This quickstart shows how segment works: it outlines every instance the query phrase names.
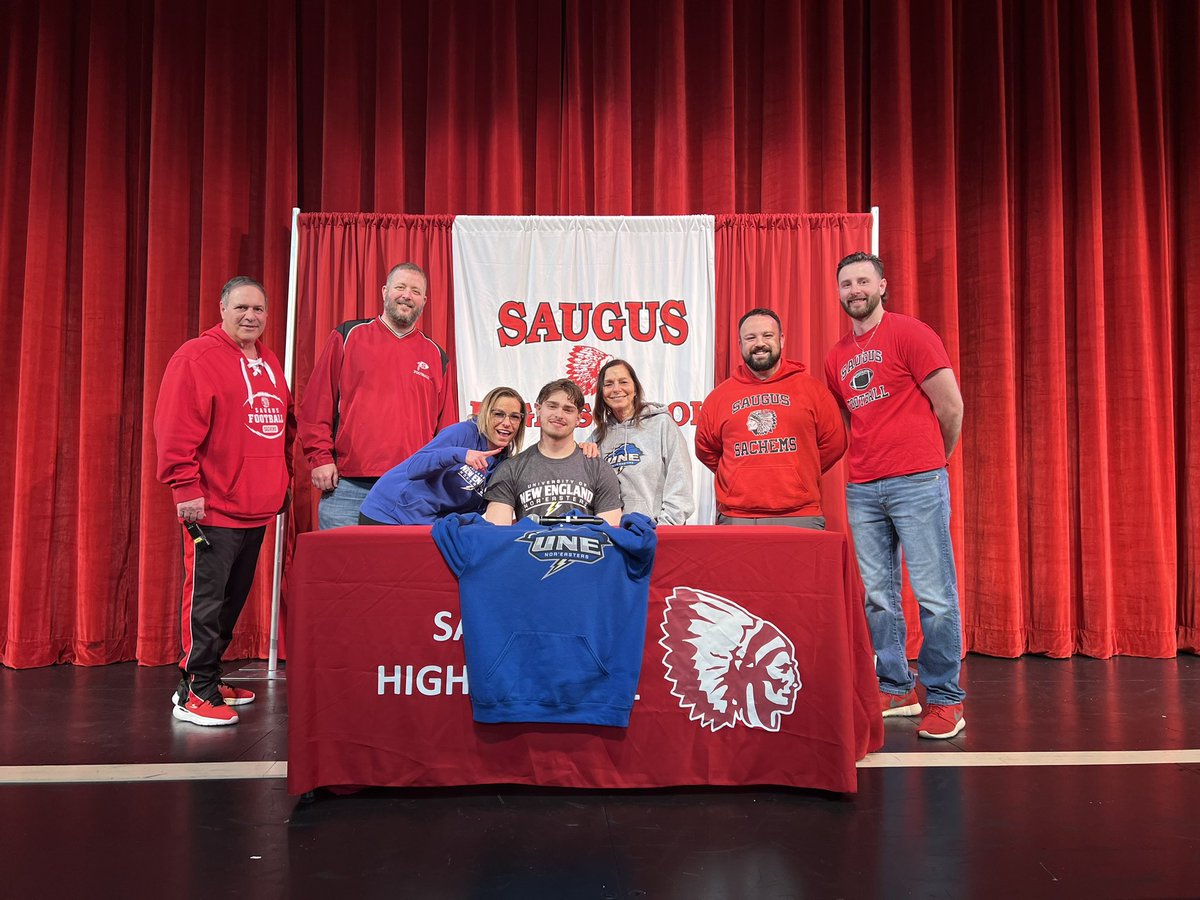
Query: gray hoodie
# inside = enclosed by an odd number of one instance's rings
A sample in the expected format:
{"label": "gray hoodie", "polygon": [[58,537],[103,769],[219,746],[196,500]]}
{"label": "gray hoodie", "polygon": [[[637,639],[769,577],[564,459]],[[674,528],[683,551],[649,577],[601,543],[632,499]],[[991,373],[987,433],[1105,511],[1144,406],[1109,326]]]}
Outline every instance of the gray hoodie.
{"label": "gray hoodie", "polygon": [[[617,423],[610,427],[604,441],[600,446],[600,452],[617,474],[622,496],[624,513],[640,512],[665,525],[682,525],[695,509],[692,473],[692,457],[686,440],[664,405],[649,402],[638,422]],[[596,434],[594,430],[587,440],[595,442]]]}

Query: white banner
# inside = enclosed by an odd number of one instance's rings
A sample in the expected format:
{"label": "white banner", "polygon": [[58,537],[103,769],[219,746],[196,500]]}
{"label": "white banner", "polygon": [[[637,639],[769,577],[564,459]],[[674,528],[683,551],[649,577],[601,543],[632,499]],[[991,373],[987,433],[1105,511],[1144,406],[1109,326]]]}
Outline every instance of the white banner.
{"label": "white banner", "polygon": [[[513,386],[531,405],[544,383],[568,376],[580,386],[589,402],[581,424],[579,440],[585,439],[593,427],[590,412],[599,368],[611,357],[627,359],[637,372],[649,401],[665,403],[692,447],[701,402],[713,387],[715,286],[713,216],[669,217],[456,217],[453,228],[454,301],[459,403],[462,418],[475,411],[485,392],[498,385]],[[691,521],[711,523],[715,517],[711,474],[695,461],[698,511]],[[526,432],[526,448],[537,440],[537,429]]]}

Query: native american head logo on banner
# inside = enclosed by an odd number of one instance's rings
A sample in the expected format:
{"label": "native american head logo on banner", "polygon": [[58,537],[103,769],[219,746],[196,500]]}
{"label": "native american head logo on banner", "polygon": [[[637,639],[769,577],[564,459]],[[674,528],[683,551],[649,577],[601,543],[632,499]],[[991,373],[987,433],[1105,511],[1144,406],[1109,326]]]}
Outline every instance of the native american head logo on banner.
{"label": "native american head logo on banner", "polygon": [[[594,425],[590,412],[600,368],[612,358],[626,359],[639,375],[648,401],[662,403],[691,442],[701,403],[713,386],[715,285],[713,217],[709,216],[629,217],[457,216],[454,223],[454,312],[460,415],[466,418],[488,390],[499,385],[513,386],[531,404],[544,384],[566,376],[579,386],[588,401],[576,439],[586,441]],[[697,521],[711,522],[714,510],[710,473],[696,462],[693,471],[697,492]],[[530,409],[526,446],[537,440],[537,421]]]}
{"label": "native american head logo on banner", "polygon": [[676,587],[666,599],[660,644],[666,651],[663,661],[673,694],[692,719],[714,732],[740,724],[777,733],[785,716],[793,714],[801,684],[794,644],[778,627],[727,598],[689,587]]}

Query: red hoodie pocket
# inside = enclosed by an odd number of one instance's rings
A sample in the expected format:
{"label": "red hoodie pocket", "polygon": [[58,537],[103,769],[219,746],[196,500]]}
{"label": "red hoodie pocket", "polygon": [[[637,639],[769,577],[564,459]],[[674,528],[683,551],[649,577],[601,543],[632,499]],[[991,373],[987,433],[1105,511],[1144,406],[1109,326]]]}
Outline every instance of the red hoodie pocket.
{"label": "red hoodie pocket", "polygon": [[244,458],[239,472],[230,488],[229,497],[231,514],[241,518],[259,518],[273,516],[278,512],[285,498],[287,486],[286,467],[282,456]]}
{"label": "red hoodie pocket", "polygon": [[731,472],[724,491],[724,503],[727,508],[741,512],[764,516],[793,514],[821,504],[819,488],[803,479],[795,465],[765,466],[740,466]]}

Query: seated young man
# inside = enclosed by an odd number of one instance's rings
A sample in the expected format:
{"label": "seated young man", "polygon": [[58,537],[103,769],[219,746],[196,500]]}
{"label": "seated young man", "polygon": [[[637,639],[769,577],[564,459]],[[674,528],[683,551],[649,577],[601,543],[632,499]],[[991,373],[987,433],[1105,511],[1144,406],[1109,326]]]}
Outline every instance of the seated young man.
{"label": "seated young man", "polygon": [[538,443],[500,464],[490,480],[484,495],[487,504],[484,518],[493,524],[507,525],[518,519],[534,514],[539,516],[596,515],[612,526],[619,526],[622,510],[619,482],[610,465],[601,457],[587,458],[574,439],[585,398],[578,386],[568,379],[558,379],[544,386],[539,393],[535,405],[540,423],[541,435]]}

